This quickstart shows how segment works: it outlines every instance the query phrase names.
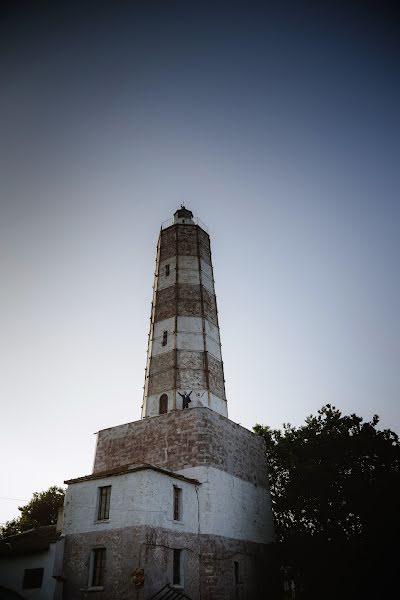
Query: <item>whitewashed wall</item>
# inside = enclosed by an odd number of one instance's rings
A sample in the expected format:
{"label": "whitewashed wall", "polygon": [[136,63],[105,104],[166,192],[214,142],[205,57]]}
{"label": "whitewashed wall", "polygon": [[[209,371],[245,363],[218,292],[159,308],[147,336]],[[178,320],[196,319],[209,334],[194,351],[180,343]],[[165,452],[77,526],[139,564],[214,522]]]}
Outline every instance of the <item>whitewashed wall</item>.
{"label": "whitewashed wall", "polygon": [[[135,472],[71,484],[67,491],[65,507],[65,535],[94,531],[145,525],[189,533],[202,533],[262,543],[272,542],[273,531],[268,494],[265,488],[258,487],[212,467],[194,467],[180,472],[186,476],[198,479],[201,483],[196,491],[195,485],[151,470]],[[98,488],[106,485],[111,485],[110,517],[108,521],[96,521]],[[182,489],[182,520],[178,522],[173,520],[173,485]]]}
{"label": "whitewashed wall", "polygon": [[[178,257],[178,283],[186,283],[196,285],[200,285],[200,280],[204,287],[214,294],[215,292],[212,266],[200,259],[200,272],[199,269],[199,262],[197,257],[185,256],[174,256],[160,262],[159,271],[157,278],[157,290],[161,290],[173,285],[176,283],[176,266]],[[169,275],[166,275],[166,266],[169,265]]]}
{"label": "whitewashed wall", "polygon": [[[173,350],[175,346],[174,338],[176,335],[176,346],[178,350],[209,351],[217,360],[222,360],[219,332],[218,328],[207,320],[205,320],[205,337],[203,334],[203,325],[201,317],[183,317],[181,316],[177,318],[177,329],[175,329],[175,318],[173,317],[159,321],[154,325],[150,348],[151,356],[156,356]],[[162,344],[163,340],[163,334],[166,330],[168,334],[166,346]]]}
{"label": "whitewashed wall", "polygon": [[199,489],[200,511],[200,532],[227,537],[233,539],[241,539],[261,543],[270,543],[273,539],[274,531],[269,494],[266,488],[257,487],[250,483],[212,467],[193,467],[179,471],[180,473],[190,478],[196,478],[202,483]]}
{"label": "whitewashed wall", "polygon": [[[197,520],[197,499],[195,485],[152,470],[145,470],[71,484],[68,488],[65,501],[64,530],[65,535],[114,528],[119,528],[143,525],[188,531],[194,531],[194,524]],[[98,487],[111,485],[110,514],[108,521],[97,521],[97,509]],[[173,488],[176,484],[182,491],[182,520],[178,522],[173,520]]]}
{"label": "whitewashed wall", "polygon": [[[52,577],[55,557],[55,552],[56,544],[51,544],[47,551],[42,552],[29,555],[9,557],[0,559],[0,585],[10,589],[18,593],[23,597],[27,599],[53,600],[56,588],[56,580]],[[42,587],[39,589],[23,589],[23,585],[24,569],[33,569],[35,568],[44,568]]]}

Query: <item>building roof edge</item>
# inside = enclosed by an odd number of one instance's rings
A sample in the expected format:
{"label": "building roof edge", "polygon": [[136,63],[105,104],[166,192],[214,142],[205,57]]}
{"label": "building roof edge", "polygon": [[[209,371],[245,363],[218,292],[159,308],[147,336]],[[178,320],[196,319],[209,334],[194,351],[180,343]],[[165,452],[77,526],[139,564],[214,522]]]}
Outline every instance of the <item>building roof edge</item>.
{"label": "building roof edge", "polygon": [[146,464],[136,465],[129,464],[107,470],[76,478],[70,479],[63,482],[68,485],[69,485],[86,481],[100,479],[112,476],[125,475],[129,473],[133,473],[145,470],[152,470],[173,478],[180,480],[196,485],[200,485],[200,483],[197,479],[193,479],[172,471],[150,464]]}

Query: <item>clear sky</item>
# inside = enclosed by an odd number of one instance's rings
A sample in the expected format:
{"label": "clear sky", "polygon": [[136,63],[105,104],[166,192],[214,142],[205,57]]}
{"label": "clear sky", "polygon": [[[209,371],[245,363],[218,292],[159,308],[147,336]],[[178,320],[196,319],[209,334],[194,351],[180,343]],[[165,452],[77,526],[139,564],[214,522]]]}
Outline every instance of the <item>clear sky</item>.
{"label": "clear sky", "polygon": [[182,202],[208,225],[211,237],[230,419],[250,428],[257,422],[279,428],[284,421],[297,425],[327,402],[368,419],[378,412],[382,426],[400,431],[399,410],[400,368],[399,199],[399,23],[395,5],[388,2],[278,2],[261,3],[186,2],[84,2],[14,3],[2,15],[0,29],[0,370],[1,434],[0,523],[18,514],[17,508],[35,492],[91,471],[95,443],[94,431],[140,418],[156,245],[159,227]]}

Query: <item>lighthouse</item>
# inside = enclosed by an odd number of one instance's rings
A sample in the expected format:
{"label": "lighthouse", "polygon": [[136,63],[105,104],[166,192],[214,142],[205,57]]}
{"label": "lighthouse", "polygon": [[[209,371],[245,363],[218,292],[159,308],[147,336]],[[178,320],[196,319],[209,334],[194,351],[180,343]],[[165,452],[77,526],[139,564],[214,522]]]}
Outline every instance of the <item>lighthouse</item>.
{"label": "lighthouse", "polygon": [[170,221],[162,224],[156,248],[156,262],[141,420],[98,431],[92,473],[67,481],[64,517],[65,552],[63,569],[64,599],[71,600],[88,596],[105,600],[131,599],[140,600],[184,599],[195,600],[256,600],[270,595],[273,578],[269,560],[274,533],[264,442],[262,438],[230,420],[228,416],[210,240],[206,226],[182,205]]}
{"label": "lighthouse", "polygon": [[142,417],[148,417],[183,408],[183,397],[190,398],[186,403],[191,407],[207,407],[225,416],[227,411],[217,306],[214,284],[210,239],[204,225],[193,219],[193,213],[183,206],[175,212],[173,220],[162,225],[157,246],[155,275],[147,360]]}

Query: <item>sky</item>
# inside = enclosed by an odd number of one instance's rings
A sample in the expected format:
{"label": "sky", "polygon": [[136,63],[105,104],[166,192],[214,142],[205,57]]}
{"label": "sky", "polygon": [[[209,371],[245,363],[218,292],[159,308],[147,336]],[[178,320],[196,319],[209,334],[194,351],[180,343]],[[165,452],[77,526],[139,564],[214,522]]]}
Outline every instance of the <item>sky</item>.
{"label": "sky", "polygon": [[0,524],[13,517],[34,492],[91,472],[97,430],[140,419],[157,239],[161,225],[183,203],[207,224],[211,239],[228,403],[229,418],[250,429],[258,422],[276,428],[288,422],[299,426],[326,403],[369,420],[377,412],[381,427],[400,431],[399,404],[400,375],[399,190],[400,30],[395,4],[386,1],[280,2],[61,2],[8,3],[0,17],[0,386],[1,418]]}

